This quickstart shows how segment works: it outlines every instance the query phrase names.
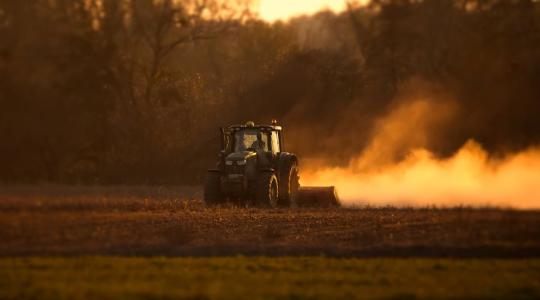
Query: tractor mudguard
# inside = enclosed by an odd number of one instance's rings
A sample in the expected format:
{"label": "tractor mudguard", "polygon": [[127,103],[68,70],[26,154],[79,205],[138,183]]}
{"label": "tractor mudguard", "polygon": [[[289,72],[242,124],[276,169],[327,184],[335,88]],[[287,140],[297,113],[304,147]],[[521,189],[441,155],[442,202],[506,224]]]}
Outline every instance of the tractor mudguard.
{"label": "tractor mudguard", "polygon": [[280,152],[279,155],[277,163],[277,171],[281,178],[282,172],[286,172],[289,170],[284,170],[284,167],[288,166],[293,160],[298,166],[298,161],[297,157],[293,154],[285,152]]}

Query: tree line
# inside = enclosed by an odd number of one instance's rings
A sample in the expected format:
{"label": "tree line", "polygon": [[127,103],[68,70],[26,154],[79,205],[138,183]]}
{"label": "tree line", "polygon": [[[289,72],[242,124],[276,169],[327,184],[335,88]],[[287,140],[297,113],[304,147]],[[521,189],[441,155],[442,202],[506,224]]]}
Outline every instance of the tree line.
{"label": "tree line", "polygon": [[267,122],[276,117],[285,127],[285,146],[303,157],[331,157],[335,164],[343,163],[363,149],[376,120],[388,110],[397,94],[413,79],[418,78],[442,89],[459,102],[459,113],[453,122],[430,147],[441,156],[448,155],[470,138],[474,138],[493,153],[520,150],[540,141],[540,2],[530,0],[374,0],[366,7],[350,1],[346,11],[339,13],[326,12],[271,24],[258,19],[246,1],[155,0],[0,0],[0,182],[50,182],[120,184],[198,183],[215,158],[219,143],[217,127],[246,121]]}

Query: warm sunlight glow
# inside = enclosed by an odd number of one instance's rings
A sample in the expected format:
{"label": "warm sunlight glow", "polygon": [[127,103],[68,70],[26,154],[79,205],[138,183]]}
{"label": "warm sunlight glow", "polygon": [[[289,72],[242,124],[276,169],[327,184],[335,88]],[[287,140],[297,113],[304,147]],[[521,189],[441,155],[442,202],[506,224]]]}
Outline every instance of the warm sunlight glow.
{"label": "warm sunlight glow", "polygon": [[322,10],[331,10],[335,12],[339,12],[344,10],[346,6],[346,2],[342,0],[259,0],[259,6],[258,11],[261,18],[268,21],[286,20],[292,17],[303,15],[307,15],[314,14]]}
{"label": "warm sunlight glow", "polygon": [[[476,207],[483,206],[511,207],[521,209],[540,209],[540,147],[533,147],[519,153],[510,153],[504,157],[490,158],[486,150],[480,144],[471,140],[449,158],[439,159],[425,148],[429,139],[441,124],[448,123],[452,118],[455,106],[440,99],[406,99],[402,103],[378,121],[373,137],[366,149],[360,153],[345,167],[331,167],[324,163],[308,163],[302,174],[302,185],[309,186],[335,185],[343,204],[347,206],[363,205],[386,206],[384,205],[423,207],[429,206],[448,207],[463,205]],[[404,159],[395,162],[396,153],[409,153]]]}
{"label": "warm sunlight glow", "polygon": [[324,168],[305,175],[302,184],[318,186],[330,183],[336,185],[340,197],[344,205],[404,206],[423,207],[431,206],[448,207],[463,205],[468,206],[486,206],[509,207],[520,209],[540,209],[540,149],[535,148],[516,154],[510,155],[500,160],[489,160],[486,152],[475,141],[470,141],[449,159],[436,159],[432,153],[423,149],[412,150],[408,158],[402,162],[386,166],[379,169],[361,172],[352,165],[346,168]]}

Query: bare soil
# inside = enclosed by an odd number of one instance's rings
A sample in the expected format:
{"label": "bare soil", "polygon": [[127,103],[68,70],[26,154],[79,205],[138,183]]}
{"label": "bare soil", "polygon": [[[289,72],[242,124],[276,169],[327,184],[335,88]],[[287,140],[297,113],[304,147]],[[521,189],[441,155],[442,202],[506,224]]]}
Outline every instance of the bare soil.
{"label": "bare soil", "polygon": [[436,257],[525,258],[540,257],[540,211],[519,211],[490,208],[478,209],[465,208],[435,209],[372,208],[338,209],[284,209],[276,210],[230,207],[206,208],[201,201],[199,188],[104,187],[21,186],[0,188],[0,256],[101,255],[168,256],[199,256],[250,255],[289,256],[320,255],[343,257]]}

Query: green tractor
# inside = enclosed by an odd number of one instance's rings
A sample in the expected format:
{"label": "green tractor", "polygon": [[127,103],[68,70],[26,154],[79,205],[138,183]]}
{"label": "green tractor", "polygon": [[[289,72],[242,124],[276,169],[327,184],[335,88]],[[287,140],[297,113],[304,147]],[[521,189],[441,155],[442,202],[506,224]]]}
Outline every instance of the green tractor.
{"label": "green tractor", "polygon": [[248,122],[244,125],[234,125],[221,129],[221,149],[216,168],[208,171],[204,189],[204,202],[209,205],[217,205],[230,202],[242,205],[247,205],[251,204],[263,207],[289,207],[317,205],[330,206],[339,206],[339,201],[334,187],[315,187],[300,189],[299,178],[299,163],[296,155],[286,152],[283,143],[282,129],[274,119],[271,125],[256,125],[252,122]]}
{"label": "green tractor", "polygon": [[222,148],[216,168],[208,171],[204,191],[204,199],[207,205],[215,205],[224,203],[228,201],[240,204],[247,204],[251,203],[259,206],[272,207],[282,206],[287,207],[295,207],[297,204],[296,200],[299,189],[299,177],[298,160],[295,155],[284,151],[282,135],[282,128],[274,120],[271,125],[256,125],[252,122],[248,122],[244,125],[234,125],[221,129]]}

